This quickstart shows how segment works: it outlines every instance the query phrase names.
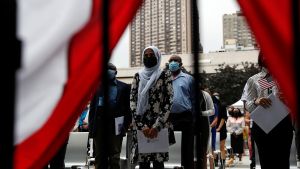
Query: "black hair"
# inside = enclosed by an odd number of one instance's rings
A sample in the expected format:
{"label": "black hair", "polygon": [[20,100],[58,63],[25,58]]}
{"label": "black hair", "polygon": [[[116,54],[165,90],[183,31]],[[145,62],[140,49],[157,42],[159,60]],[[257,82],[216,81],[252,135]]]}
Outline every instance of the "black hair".
{"label": "black hair", "polygon": [[260,51],[258,57],[258,64],[260,68],[265,67],[266,67],[264,55],[263,55],[262,51]]}
{"label": "black hair", "polygon": [[108,69],[109,69],[117,71],[117,69],[115,65],[111,63],[108,63]]}
{"label": "black hair", "polygon": [[[240,109],[235,107],[233,110],[233,115],[235,116],[232,116],[237,118],[238,117],[242,117],[244,115],[242,114]],[[237,109],[238,111],[238,113],[236,114],[234,113],[234,109]]]}

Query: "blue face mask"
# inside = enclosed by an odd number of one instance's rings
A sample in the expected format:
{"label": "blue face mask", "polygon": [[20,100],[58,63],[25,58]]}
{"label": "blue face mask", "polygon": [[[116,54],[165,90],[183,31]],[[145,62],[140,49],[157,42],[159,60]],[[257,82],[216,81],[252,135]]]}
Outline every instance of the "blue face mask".
{"label": "blue face mask", "polygon": [[179,70],[180,67],[178,62],[173,61],[169,63],[169,69],[171,72],[175,72],[175,71]]}
{"label": "blue face mask", "polygon": [[116,77],[116,71],[114,70],[109,69],[108,72],[108,79],[110,80],[114,80]]}

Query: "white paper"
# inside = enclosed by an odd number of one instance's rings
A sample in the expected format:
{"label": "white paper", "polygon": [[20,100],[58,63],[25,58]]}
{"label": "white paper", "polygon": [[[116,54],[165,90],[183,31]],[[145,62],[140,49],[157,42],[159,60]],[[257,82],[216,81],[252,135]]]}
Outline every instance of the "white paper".
{"label": "white paper", "polygon": [[142,131],[141,130],[137,130],[138,149],[139,153],[161,153],[168,152],[169,148],[168,131],[168,129],[162,129],[158,134],[158,135],[156,138],[152,139],[145,137]]}
{"label": "white paper", "polygon": [[120,117],[115,118],[115,133],[116,135],[120,135],[123,127],[124,120],[124,116],[120,116]]}
{"label": "white paper", "polygon": [[267,134],[281,121],[286,117],[289,113],[288,109],[282,101],[273,94],[272,94],[267,98],[271,99],[271,106],[267,108],[263,108],[262,106],[258,106],[250,115],[254,122]]}

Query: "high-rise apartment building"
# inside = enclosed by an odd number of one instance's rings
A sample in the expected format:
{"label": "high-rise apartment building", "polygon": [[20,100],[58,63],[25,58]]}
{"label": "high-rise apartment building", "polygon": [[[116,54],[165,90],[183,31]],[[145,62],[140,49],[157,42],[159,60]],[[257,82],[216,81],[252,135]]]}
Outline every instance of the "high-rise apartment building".
{"label": "high-rise apartment building", "polygon": [[257,44],[255,38],[253,34],[249,28],[245,19],[245,18],[240,11],[237,12],[233,14],[227,14],[223,15],[223,47],[226,49],[238,49],[257,48]]}
{"label": "high-rise apartment building", "polygon": [[141,66],[142,62],[142,57],[141,55],[144,48],[150,45],[157,46],[163,54],[174,54],[191,53],[191,10],[190,1],[186,0],[145,0],[143,5],[138,11],[136,15],[131,24],[130,35],[130,63],[131,67]]}

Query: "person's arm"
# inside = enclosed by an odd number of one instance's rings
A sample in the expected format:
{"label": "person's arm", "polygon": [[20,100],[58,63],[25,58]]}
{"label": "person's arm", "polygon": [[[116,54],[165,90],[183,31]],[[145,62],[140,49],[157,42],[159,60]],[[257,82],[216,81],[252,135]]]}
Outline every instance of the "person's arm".
{"label": "person's arm", "polygon": [[218,121],[218,117],[219,111],[218,113],[219,109],[218,111],[218,105],[214,103],[214,108],[215,112],[214,110],[215,114],[215,117],[210,126],[213,127],[215,127],[217,125]]}
{"label": "person's arm", "polygon": [[215,114],[213,101],[212,100],[211,96],[209,95],[210,94],[204,91],[202,91],[203,95],[204,96],[207,108],[207,109],[208,110],[202,111],[202,115],[205,116],[210,116]]}
{"label": "person's arm", "polygon": [[171,73],[168,71],[167,70],[164,74],[164,80],[163,85],[164,89],[162,95],[163,93],[163,99],[164,97],[163,103],[160,104],[160,110],[161,110],[156,121],[153,125],[152,128],[156,128],[159,131],[166,126],[165,125],[165,124],[169,116],[172,103],[173,103],[173,93],[172,78]]}
{"label": "person's arm", "polygon": [[[193,115],[193,117],[198,117],[195,106],[196,102],[195,97],[195,81],[193,77],[191,76],[189,76],[189,93],[192,105],[192,107],[191,111]],[[199,104],[199,109],[201,110],[200,106]],[[203,94],[201,93],[199,92],[199,94]]]}
{"label": "person's arm", "polygon": [[229,133],[232,134],[234,133],[233,129],[233,125],[232,127],[233,123],[231,123],[231,118],[233,117],[229,117],[226,124],[226,128]]}
{"label": "person's arm", "polygon": [[138,91],[138,86],[139,80],[138,73],[136,73],[133,79],[132,86],[131,85],[130,100],[130,108],[133,120],[133,126],[140,130],[144,127],[144,123],[143,123],[141,115],[138,115],[137,112],[137,107]]}
{"label": "person's arm", "polygon": [[243,96],[246,101],[245,105],[247,110],[250,112],[251,112],[258,106],[255,103],[256,100],[258,96],[257,91],[256,85],[253,78],[249,78],[245,86],[244,91],[245,95]]}
{"label": "person's arm", "polygon": [[215,127],[217,125],[218,117],[216,115],[215,117],[211,124],[210,125],[211,127]]}
{"label": "person's arm", "polygon": [[251,123],[250,117],[250,113],[247,111],[245,111],[245,119],[244,117],[245,122],[245,126],[250,126],[250,121]]}
{"label": "person's arm", "polygon": [[225,119],[223,118],[222,118],[218,127],[216,130],[219,132],[225,123]]}
{"label": "person's arm", "polygon": [[271,105],[271,101],[269,98],[265,97],[259,97],[258,94],[258,87],[260,86],[257,86],[256,81],[257,79],[252,78],[254,77],[250,77],[247,82],[245,86],[244,92],[246,96],[243,96],[246,101],[246,109],[250,112],[252,112],[256,107],[260,105],[261,106],[265,108],[269,107]]}
{"label": "person's arm", "polygon": [[123,105],[124,103],[124,111],[123,109],[125,117],[124,118],[124,123],[123,127],[125,132],[127,132],[128,128],[129,128],[131,123],[132,123],[132,115],[130,111],[130,89],[131,91],[130,85],[126,84],[124,84],[124,98],[120,100],[123,100],[124,101]]}
{"label": "person's arm", "polygon": [[78,132],[79,122],[79,117],[76,121],[74,126],[72,130],[74,132]]}
{"label": "person's arm", "polygon": [[241,125],[240,123],[240,128],[237,128],[239,129],[235,131],[236,135],[242,134],[245,127],[245,124],[244,117],[239,117],[242,118],[243,118]]}
{"label": "person's arm", "polygon": [[96,91],[92,99],[90,104],[88,120],[90,136],[93,137],[95,133],[95,125],[97,124],[95,124],[97,113],[96,113],[98,109],[99,99],[99,93],[101,92],[97,91]]}

